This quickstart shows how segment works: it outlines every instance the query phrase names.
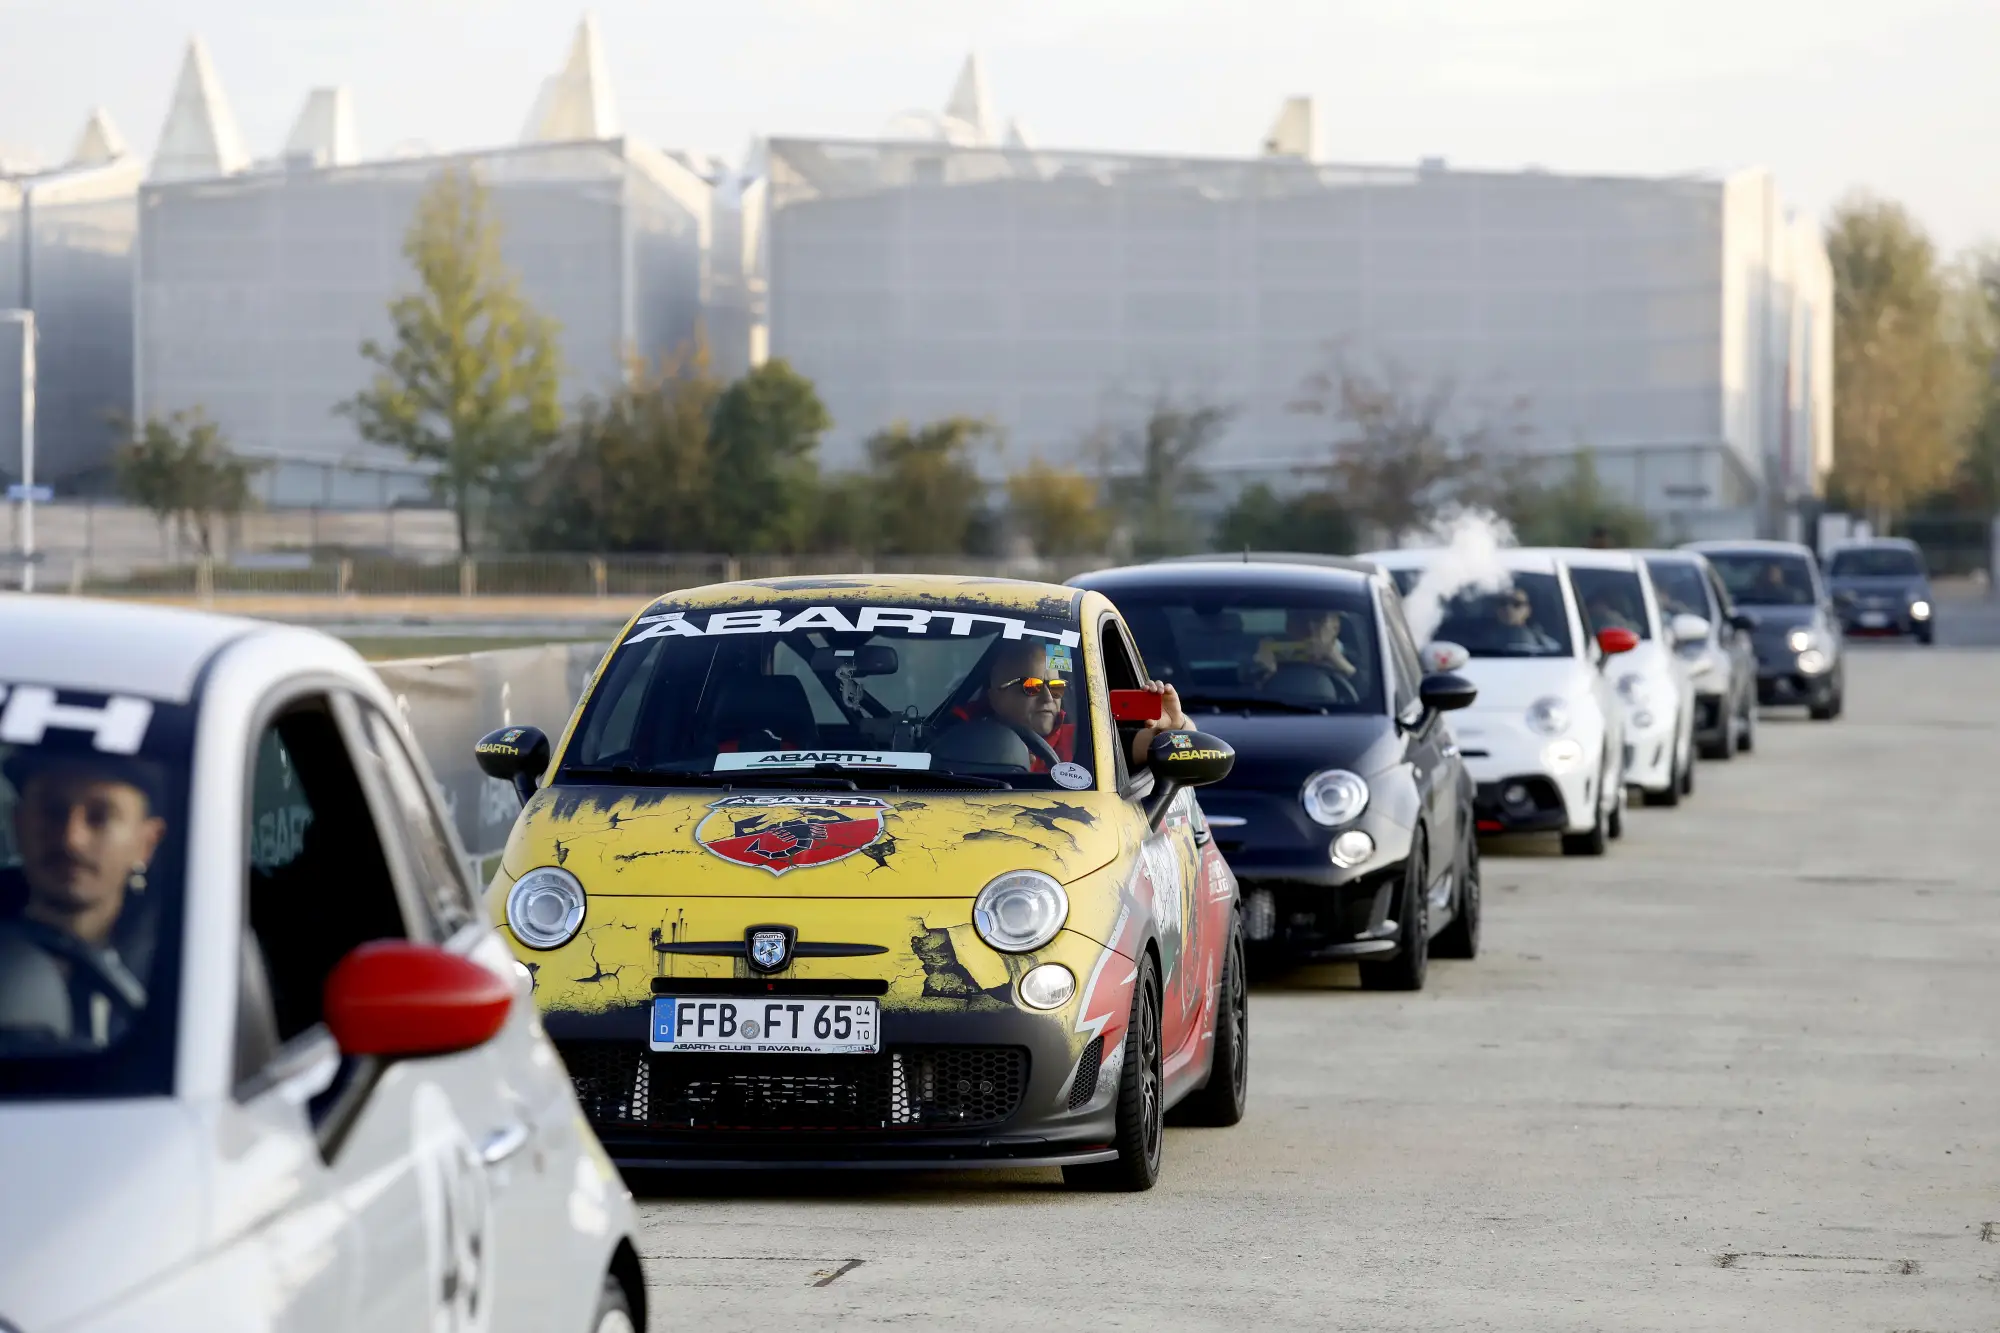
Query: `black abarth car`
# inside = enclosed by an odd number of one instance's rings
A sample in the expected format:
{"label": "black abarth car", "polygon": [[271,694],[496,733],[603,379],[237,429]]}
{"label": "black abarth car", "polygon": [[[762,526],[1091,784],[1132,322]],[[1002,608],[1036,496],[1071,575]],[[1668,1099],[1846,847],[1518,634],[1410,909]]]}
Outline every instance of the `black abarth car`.
{"label": "black abarth car", "polygon": [[1245,941],[1263,960],[1355,960],[1369,989],[1420,989],[1430,955],[1471,958],[1478,947],[1480,896],[1472,785],[1442,714],[1472,703],[1475,687],[1455,674],[1425,674],[1392,579],[1371,564],[1317,557],[1310,565],[1218,557],[1211,561],[1178,560],[1090,573],[1071,582],[1108,595],[1127,619],[1148,673],[1176,688],[1192,723],[1232,745],[1236,764],[1226,781],[1204,790],[1200,802],[1208,830],[1242,883]]}
{"label": "black abarth car", "polygon": [[1745,540],[1693,542],[1680,548],[1702,553],[1720,576],[1732,602],[1748,619],[1757,662],[1759,703],[1765,706],[1806,706],[1812,719],[1824,721],[1838,717],[1844,708],[1844,661],[1842,636],[1831,597],[1811,548],[1795,543]]}
{"label": "black abarth car", "polygon": [[1877,538],[1842,542],[1827,552],[1826,576],[1842,630],[1852,637],[1912,637],[1927,646],[1934,641],[1934,600],[1921,549],[1909,539]]}

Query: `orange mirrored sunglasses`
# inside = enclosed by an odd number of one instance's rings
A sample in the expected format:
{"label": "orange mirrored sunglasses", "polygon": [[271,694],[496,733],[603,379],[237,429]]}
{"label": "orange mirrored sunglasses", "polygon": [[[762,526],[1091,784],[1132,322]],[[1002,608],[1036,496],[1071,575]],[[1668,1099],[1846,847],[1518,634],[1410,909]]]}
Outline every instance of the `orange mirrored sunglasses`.
{"label": "orange mirrored sunglasses", "polygon": [[1009,680],[998,687],[1003,690],[1018,689],[1025,695],[1032,695],[1045,689],[1052,699],[1060,700],[1064,696],[1067,686],[1066,680],[1055,678],[1026,677]]}

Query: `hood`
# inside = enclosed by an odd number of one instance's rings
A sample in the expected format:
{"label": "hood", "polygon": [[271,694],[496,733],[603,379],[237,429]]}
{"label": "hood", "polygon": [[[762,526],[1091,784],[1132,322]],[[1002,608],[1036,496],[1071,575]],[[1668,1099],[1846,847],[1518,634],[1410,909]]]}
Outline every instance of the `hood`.
{"label": "hood", "polygon": [[1752,619],[1755,633],[1774,632],[1813,624],[1818,617],[1818,607],[1809,605],[1739,605],[1738,610]]}
{"label": "hood", "polygon": [[1835,594],[1850,593],[1861,595],[1900,597],[1922,597],[1928,594],[1927,580],[1917,577],[1905,575],[1888,577],[1833,577],[1828,580],[1829,587]]}
{"label": "hood", "polygon": [[1228,741],[1238,752],[1232,773],[1216,790],[1272,789],[1293,792],[1311,774],[1327,768],[1343,768],[1368,778],[1397,762],[1400,756],[1392,719],[1382,715],[1320,716],[1293,714],[1210,714],[1205,712],[1189,715],[1197,729]]}
{"label": "hood", "polygon": [[800,898],[972,898],[992,878],[1011,869],[1038,869],[1067,884],[1109,863],[1119,854],[1118,795],[1100,792],[789,792],[764,788],[730,792],[563,786],[538,791],[517,821],[502,859],[503,873],[512,879],[539,865],[557,865],[573,873],[590,895]]}
{"label": "hood", "polygon": [[205,1181],[194,1122],[178,1103],[162,1098],[131,1101],[0,1103],[0,1175],[15,1206],[0,1208],[0,1325],[32,1330],[59,1327],[110,1304],[194,1260],[202,1239]]}
{"label": "hood", "polygon": [[1457,673],[1479,687],[1474,709],[1524,710],[1537,700],[1549,696],[1568,697],[1584,686],[1594,669],[1588,663],[1575,658],[1471,658]]}

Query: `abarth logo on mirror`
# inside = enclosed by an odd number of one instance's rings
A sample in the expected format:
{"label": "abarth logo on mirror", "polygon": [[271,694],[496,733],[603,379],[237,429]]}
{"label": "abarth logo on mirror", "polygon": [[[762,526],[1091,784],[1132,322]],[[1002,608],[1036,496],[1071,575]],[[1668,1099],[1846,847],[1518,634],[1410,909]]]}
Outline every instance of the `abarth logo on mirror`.
{"label": "abarth logo on mirror", "polygon": [[755,968],[767,972],[780,970],[786,965],[790,942],[785,931],[774,929],[754,929],[749,932],[749,960]]}

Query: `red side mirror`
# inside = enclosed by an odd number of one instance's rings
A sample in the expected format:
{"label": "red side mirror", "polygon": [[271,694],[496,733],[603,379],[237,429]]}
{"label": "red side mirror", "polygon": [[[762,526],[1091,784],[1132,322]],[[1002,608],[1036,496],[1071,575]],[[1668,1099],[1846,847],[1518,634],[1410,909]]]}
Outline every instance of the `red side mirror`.
{"label": "red side mirror", "polygon": [[327,979],[324,994],[325,1019],[344,1055],[399,1057],[449,1054],[481,1045],[501,1031],[514,996],[509,985],[485,966],[436,946],[384,939],[359,946],[340,961]]}
{"label": "red side mirror", "polygon": [[1620,628],[1606,628],[1597,633],[1597,642],[1601,650],[1607,655],[1616,655],[1632,651],[1639,645],[1640,640],[1637,634],[1631,630]]}

